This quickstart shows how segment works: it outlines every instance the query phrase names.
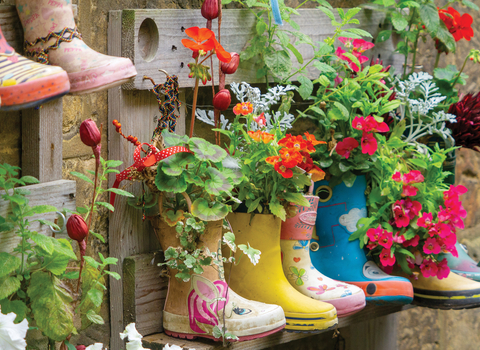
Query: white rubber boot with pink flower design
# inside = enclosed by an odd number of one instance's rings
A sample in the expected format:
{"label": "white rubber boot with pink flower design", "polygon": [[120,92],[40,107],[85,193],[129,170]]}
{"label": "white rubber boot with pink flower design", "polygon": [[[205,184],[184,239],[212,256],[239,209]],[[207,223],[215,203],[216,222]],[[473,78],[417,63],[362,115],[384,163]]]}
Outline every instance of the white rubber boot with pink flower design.
{"label": "white rubber boot with pink flower design", "polygon": [[84,43],[74,21],[71,0],[16,0],[16,7],[23,26],[25,38],[25,55],[34,58],[39,62],[62,67],[68,74],[71,86],[70,93],[77,94],[83,94],[102,90],[117,86],[127,82],[137,74],[135,68],[130,60],[126,58],[109,56],[96,52]]}
{"label": "white rubber boot with pink flower design", "polygon": [[281,239],[282,259],[283,269],[286,276],[293,287],[303,294],[317,300],[327,302],[335,306],[338,317],[342,317],[350,315],[363,309],[366,304],[365,294],[361,288],[342,282],[336,281],[325,276],[314,267],[310,259],[309,245],[315,223],[319,198],[315,196],[305,196],[310,203],[310,207],[300,206],[296,206],[297,212],[295,216],[282,223]]}

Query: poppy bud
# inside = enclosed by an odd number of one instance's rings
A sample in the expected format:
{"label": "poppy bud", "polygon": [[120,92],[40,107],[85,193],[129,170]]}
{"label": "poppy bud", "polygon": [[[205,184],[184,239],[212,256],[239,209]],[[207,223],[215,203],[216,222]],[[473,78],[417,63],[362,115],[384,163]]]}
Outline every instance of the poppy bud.
{"label": "poppy bud", "polygon": [[232,52],[231,55],[231,59],[229,63],[221,62],[221,71],[225,74],[234,74],[236,71],[238,67],[240,61],[240,57],[238,53]]}
{"label": "poppy bud", "polygon": [[70,238],[79,242],[83,241],[87,236],[88,234],[88,227],[86,223],[83,218],[80,215],[72,214],[67,221],[66,226],[67,231],[68,235]]}
{"label": "poppy bud", "polygon": [[214,97],[213,100],[213,104],[215,108],[221,111],[226,110],[227,110],[231,102],[231,96],[229,90],[225,89],[221,89]]}
{"label": "poppy bud", "polygon": [[218,0],[205,0],[201,8],[201,13],[204,18],[208,20],[210,20],[214,19],[218,17],[219,8],[218,7]]}
{"label": "poppy bud", "polygon": [[83,121],[80,126],[80,137],[82,142],[86,145],[92,147],[96,147],[101,141],[101,135],[99,130],[96,124],[93,120],[89,119]]}

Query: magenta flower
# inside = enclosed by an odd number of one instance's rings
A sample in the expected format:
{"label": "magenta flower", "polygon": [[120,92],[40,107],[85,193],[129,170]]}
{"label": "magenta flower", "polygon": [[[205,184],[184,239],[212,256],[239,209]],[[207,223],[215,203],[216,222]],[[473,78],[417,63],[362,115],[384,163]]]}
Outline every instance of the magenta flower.
{"label": "magenta flower", "polygon": [[409,225],[410,221],[409,217],[406,214],[402,205],[402,201],[397,200],[392,206],[392,213],[393,211],[395,225],[400,228],[401,227],[406,227]]}
{"label": "magenta flower", "polygon": [[442,279],[448,277],[449,273],[450,273],[450,269],[447,264],[447,259],[443,259],[443,260],[437,263],[437,270],[438,268],[437,275],[436,275],[438,279]]}
{"label": "magenta flower", "polygon": [[357,52],[362,53],[374,47],[375,46],[373,43],[365,41],[366,40],[360,39],[354,39],[353,42],[354,52]]}
{"label": "magenta flower", "polygon": [[406,199],[401,201],[404,208],[406,214],[409,218],[410,220],[414,219],[418,215],[422,208],[422,206],[420,202],[411,200],[410,198],[406,198]]}
{"label": "magenta flower", "polygon": [[413,170],[408,173],[406,173],[403,177],[403,182],[408,185],[416,183],[420,183],[424,181],[424,178],[420,171],[416,170]]}
{"label": "magenta flower", "polygon": [[422,217],[420,217],[417,221],[417,225],[424,228],[428,229],[431,227],[433,219],[432,213],[423,213]]}
{"label": "magenta flower", "polygon": [[362,136],[361,143],[362,153],[365,154],[373,155],[376,151],[378,147],[378,144],[376,139],[372,134],[364,132]]}
{"label": "magenta flower", "polygon": [[338,142],[336,146],[336,151],[339,155],[344,157],[348,159],[351,153],[351,151],[358,147],[359,145],[358,141],[355,138],[349,137],[347,138],[346,138],[342,141]]}
{"label": "magenta flower", "polygon": [[438,223],[435,225],[438,236],[442,237],[440,238],[445,238],[449,236],[452,232],[452,228],[448,225],[443,223]]}
{"label": "magenta flower", "polygon": [[261,127],[265,127],[266,125],[266,119],[264,114],[263,112],[257,117],[253,118],[256,123]]}
{"label": "magenta flower", "polygon": [[[351,61],[351,59],[344,55],[343,54],[347,52],[339,47],[338,47],[335,53],[337,57],[344,61],[347,61],[349,66],[353,71],[358,72],[360,71],[360,69],[356,64]],[[365,62],[363,59],[364,58],[358,58],[359,62],[362,63],[362,61]],[[368,60],[369,59],[364,56],[360,56],[363,57],[364,57]]]}
{"label": "magenta flower", "polygon": [[431,237],[426,239],[423,249],[423,250],[425,253],[426,254],[439,254],[441,250],[441,246],[437,241],[435,238]]}
{"label": "magenta flower", "polygon": [[362,130],[366,131],[368,130],[364,130],[365,124],[365,119],[362,117],[357,116],[353,119],[352,123],[352,127],[357,130]]}
{"label": "magenta flower", "polygon": [[343,77],[342,79],[338,73],[337,74],[337,75],[334,80],[334,85],[335,87],[339,85],[343,80]]}
{"label": "magenta flower", "polygon": [[397,182],[401,182],[404,180],[402,180],[403,178],[401,173],[397,171],[398,172],[396,172],[392,175],[392,179]]}
{"label": "magenta flower", "polygon": [[367,247],[367,248],[371,250],[377,247],[379,245],[375,242],[371,242],[365,246]]}
{"label": "magenta flower", "polygon": [[431,260],[426,258],[420,266],[420,269],[423,276],[423,277],[427,278],[431,276],[436,276],[438,271],[437,265]]}
{"label": "magenta flower", "polygon": [[444,195],[444,200],[447,200],[453,198],[457,198],[457,200],[459,196],[465,194],[468,190],[467,188],[461,185],[456,186],[450,185],[450,189],[449,190],[444,192],[443,197]]}
{"label": "magenta flower", "polygon": [[393,243],[393,233],[383,229],[378,237],[378,244],[382,246],[387,249],[390,249]]}
{"label": "magenta flower", "polygon": [[400,244],[402,244],[406,241],[404,235],[399,235],[400,232],[397,232],[393,238],[393,242]]}
{"label": "magenta flower", "polygon": [[396,260],[394,255],[392,255],[390,249],[388,249],[384,248],[380,254],[380,261],[383,266],[392,266],[394,265]]}
{"label": "magenta flower", "polygon": [[415,235],[412,239],[408,240],[406,240],[403,244],[404,247],[408,247],[410,246],[414,247],[418,246],[420,237],[417,235]]}
{"label": "magenta flower", "polygon": [[409,185],[404,185],[403,188],[401,196],[403,197],[410,196],[415,196],[417,193],[417,188]]}
{"label": "magenta flower", "polygon": [[371,242],[377,242],[381,233],[382,230],[380,224],[376,229],[372,228],[368,229],[366,234],[369,238]]}
{"label": "magenta flower", "polygon": [[353,46],[352,41],[353,43],[353,39],[352,38],[340,37],[337,39],[344,44],[345,47],[350,48]]}

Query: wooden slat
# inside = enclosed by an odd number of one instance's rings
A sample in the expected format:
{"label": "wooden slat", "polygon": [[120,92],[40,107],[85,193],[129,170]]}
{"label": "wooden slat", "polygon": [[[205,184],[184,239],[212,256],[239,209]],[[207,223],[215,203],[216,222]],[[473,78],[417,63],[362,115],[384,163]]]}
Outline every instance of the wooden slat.
{"label": "wooden slat", "polygon": [[16,51],[21,53],[23,50],[23,30],[15,6],[4,6],[0,6],[0,26],[3,33],[7,41]]}
{"label": "wooden slat", "polygon": [[[34,185],[23,187],[32,193],[27,196],[30,206],[43,205],[51,205],[57,207],[60,211],[63,207],[74,211],[76,207],[76,182],[69,180],[59,180],[41,184]],[[12,252],[19,242],[19,238],[15,232],[4,232],[0,234],[0,252]],[[30,230],[36,231],[48,235],[52,234],[48,226],[40,225],[37,221],[30,225]],[[36,215],[29,219],[30,221],[38,219],[45,219],[53,222],[57,216],[55,213]],[[9,210],[7,201],[0,200],[0,215],[5,217]],[[57,235],[57,237],[66,237],[66,232],[61,235]],[[4,192],[0,191],[0,197]]]}
{"label": "wooden slat", "polygon": [[[187,38],[184,29],[194,26],[204,27],[205,21],[200,14],[200,10],[137,9],[135,10],[124,10],[122,14],[123,25],[122,30],[122,55],[131,58],[135,64],[138,74],[133,83],[126,84],[123,88],[144,90],[151,87],[151,83],[142,79],[145,74],[151,77],[158,83],[165,80],[163,73],[158,72],[159,67],[171,74],[179,75],[179,83],[181,87],[193,87],[194,79],[188,78],[189,69],[186,65],[192,61],[192,51],[186,48],[181,44],[181,40]],[[231,52],[241,52],[255,31],[255,18],[249,10],[223,10],[221,43],[225,49]],[[293,16],[300,26],[302,33],[309,35],[315,43],[333,35],[334,29],[329,18],[321,11],[317,9],[300,9],[300,16]],[[357,27],[368,31],[374,35],[380,31],[385,16],[382,12],[363,10],[357,16],[361,24]],[[236,73],[232,75],[227,75],[227,83],[245,81],[252,83],[261,82],[256,77],[256,68],[251,66],[251,62],[246,62],[241,64]],[[377,58],[379,54],[386,64],[394,64],[393,46],[391,39],[368,52],[368,56]],[[297,47],[306,61],[313,57],[313,49],[308,44],[302,44]],[[145,20],[155,23],[158,30],[157,35],[149,35],[150,31],[140,30],[141,25]],[[153,56],[145,60],[145,53],[149,48],[153,48]],[[313,68],[310,72],[310,78],[317,78],[319,72]],[[291,30],[290,26],[286,24],[280,30]],[[158,48],[156,51],[154,43],[159,37]]]}

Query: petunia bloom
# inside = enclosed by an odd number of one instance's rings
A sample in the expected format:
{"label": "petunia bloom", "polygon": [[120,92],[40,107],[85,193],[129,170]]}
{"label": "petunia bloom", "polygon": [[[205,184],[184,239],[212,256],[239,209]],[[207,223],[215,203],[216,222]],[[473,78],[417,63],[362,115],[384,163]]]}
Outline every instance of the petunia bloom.
{"label": "petunia bloom", "polygon": [[449,273],[450,273],[450,269],[447,264],[447,260],[445,257],[443,260],[437,263],[437,275],[436,275],[438,279],[442,279],[448,277]]}

